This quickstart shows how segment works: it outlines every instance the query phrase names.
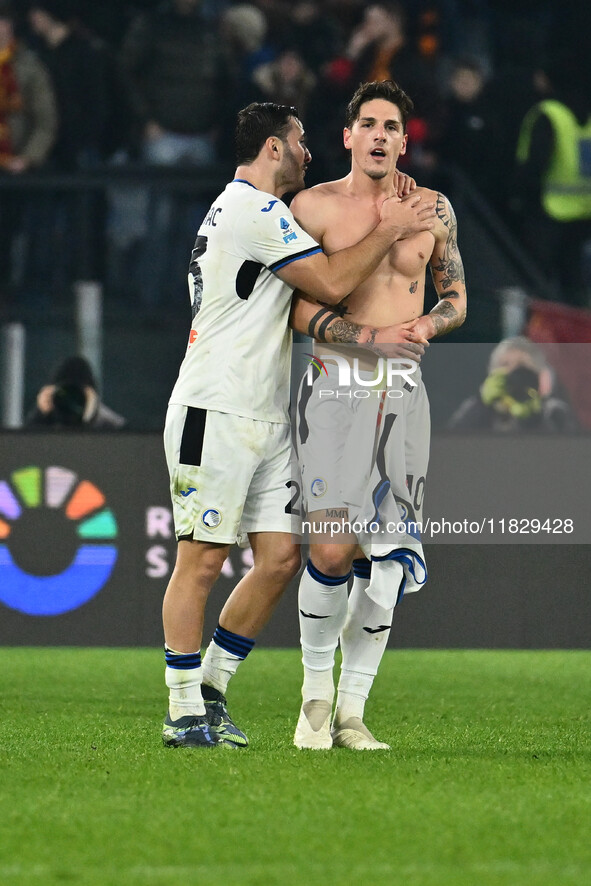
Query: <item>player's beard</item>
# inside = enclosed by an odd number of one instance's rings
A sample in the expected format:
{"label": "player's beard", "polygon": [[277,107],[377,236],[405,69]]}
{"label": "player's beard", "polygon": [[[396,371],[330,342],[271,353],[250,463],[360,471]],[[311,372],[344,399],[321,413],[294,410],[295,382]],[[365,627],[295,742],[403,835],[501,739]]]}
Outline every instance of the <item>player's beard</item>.
{"label": "player's beard", "polygon": [[391,171],[384,169],[375,169],[371,168],[365,170],[365,174],[372,180],[378,181],[388,176]]}
{"label": "player's beard", "polygon": [[304,173],[300,165],[297,161],[288,143],[284,141],[284,153],[282,171],[282,185],[287,187],[289,191],[297,192],[305,187],[304,179]]}

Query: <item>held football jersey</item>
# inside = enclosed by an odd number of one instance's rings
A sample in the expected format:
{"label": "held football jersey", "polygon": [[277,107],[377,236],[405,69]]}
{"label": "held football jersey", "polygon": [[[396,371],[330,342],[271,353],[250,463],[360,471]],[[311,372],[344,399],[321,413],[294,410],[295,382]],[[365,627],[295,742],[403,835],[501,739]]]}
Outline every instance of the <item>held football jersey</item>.
{"label": "held football jersey", "polygon": [[286,205],[282,201],[242,180],[233,180],[214,202],[199,230],[190,264],[189,285],[193,317],[188,347],[169,403],[205,408],[271,422],[288,422],[289,385],[292,335],[288,323],[293,288],[279,279],[273,272],[289,263],[321,251],[320,247],[297,223]]}

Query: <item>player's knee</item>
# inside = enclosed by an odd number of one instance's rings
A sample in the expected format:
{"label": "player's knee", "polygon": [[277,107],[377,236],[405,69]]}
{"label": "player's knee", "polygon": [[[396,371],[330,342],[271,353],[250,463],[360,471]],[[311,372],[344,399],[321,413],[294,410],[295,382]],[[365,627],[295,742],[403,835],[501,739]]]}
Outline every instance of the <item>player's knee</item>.
{"label": "player's knee", "polygon": [[194,541],[188,545],[183,542],[179,543],[175,572],[177,578],[182,578],[200,588],[213,586],[220,573],[228,552],[227,546],[206,546],[202,543]]}
{"label": "player's knee", "polygon": [[317,546],[312,550],[310,558],[316,569],[328,576],[333,577],[338,577],[346,575],[350,572],[352,558],[349,549],[337,544]]}
{"label": "player's knee", "polygon": [[301,564],[301,555],[299,546],[290,544],[284,547],[278,554],[276,567],[277,571],[286,582],[290,581],[299,571]]}

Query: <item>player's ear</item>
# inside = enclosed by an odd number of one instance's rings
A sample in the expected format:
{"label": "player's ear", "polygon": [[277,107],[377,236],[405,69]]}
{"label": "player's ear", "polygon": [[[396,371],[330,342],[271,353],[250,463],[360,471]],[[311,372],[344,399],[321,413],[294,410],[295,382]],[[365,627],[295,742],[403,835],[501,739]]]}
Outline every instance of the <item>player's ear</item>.
{"label": "player's ear", "polygon": [[279,158],[280,151],[279,146],[279,141],[276,137],[272,136],[267,139],[267,143],[268,152],[271,158],[275,159]]}
{"label": "player's ear", "polygon": [[350,149],[351,131],[349,128],[345,127],[343,131],[343,140],[344,146],[346,149]]}
{"label": "player's ear", "polygon": [[406,152],[407,147],[408,135],[409,134],[405,133],[403,139],[401,148],[399,154],[403,156]]}

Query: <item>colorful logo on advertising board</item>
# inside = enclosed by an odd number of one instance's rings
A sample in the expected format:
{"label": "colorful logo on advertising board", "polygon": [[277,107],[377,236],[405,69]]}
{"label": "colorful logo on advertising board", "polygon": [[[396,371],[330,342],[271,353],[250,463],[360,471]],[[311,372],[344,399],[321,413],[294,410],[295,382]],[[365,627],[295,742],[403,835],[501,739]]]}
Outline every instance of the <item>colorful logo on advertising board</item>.
{"label": "colorful logo on advertising board", "polygon": [[0,603],[25,614],[37,616],[55,616],[78,608],[95,596],[109,579],[119,554],[114,543],[118,533],[117,522],[101,490],[88,480],[80,480],[74,472],[64,467],[52,466],[43,469],[34,465],[15,470],[9,478],[0,480]]}

